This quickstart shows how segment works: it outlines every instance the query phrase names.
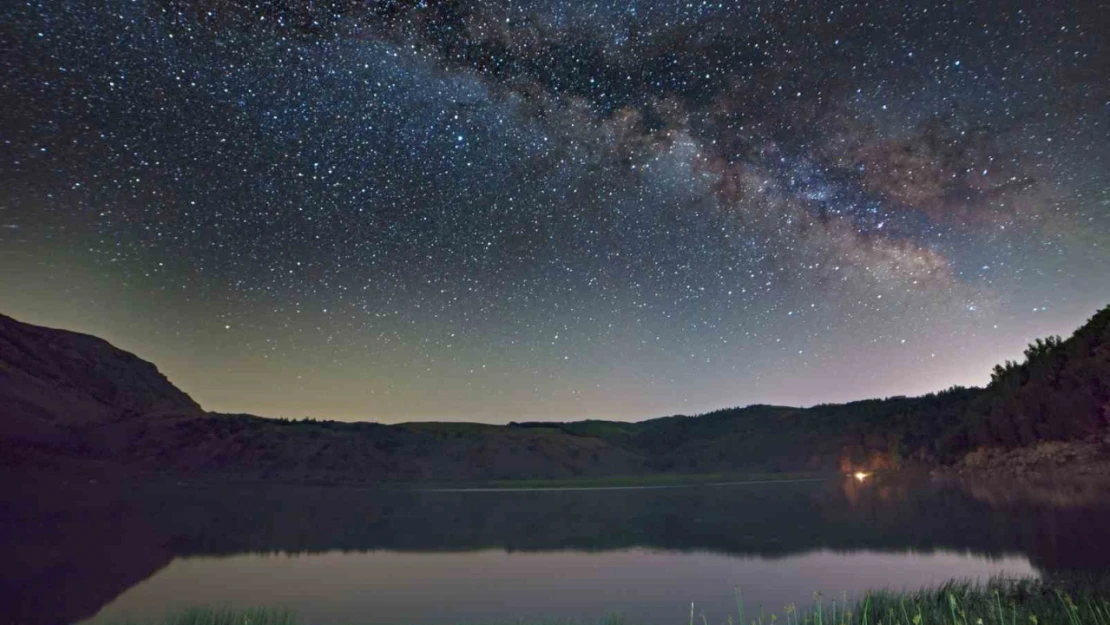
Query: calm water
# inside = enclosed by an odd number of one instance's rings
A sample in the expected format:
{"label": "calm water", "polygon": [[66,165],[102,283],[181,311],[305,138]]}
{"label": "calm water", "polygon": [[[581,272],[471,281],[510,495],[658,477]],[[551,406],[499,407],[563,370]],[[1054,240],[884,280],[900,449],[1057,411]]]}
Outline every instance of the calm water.
{"label": "calm water", "polygon": [[714,625],[735,612],[734,587],[742,588],[749,611],[760,604],[780,613],[785,603],[806,603],[818,589],[830,598],[878,587],[920,587],[956,577],[1059,576],[1110,569],[1110,495],[1098,490],[963,488],[889,479],[859,483],[853,480],[638,490],[471,492],[384,492],[354,488],[147,486],[16,482],[5,487],[0,522],[0,622],[63,623],[153,615],[188,605],[281,605],[293,608],[311,623],[443,623],[510,622],[523,618],[572,619],[593,622],[615,612],[642,623],[686,623],[691,601]]}

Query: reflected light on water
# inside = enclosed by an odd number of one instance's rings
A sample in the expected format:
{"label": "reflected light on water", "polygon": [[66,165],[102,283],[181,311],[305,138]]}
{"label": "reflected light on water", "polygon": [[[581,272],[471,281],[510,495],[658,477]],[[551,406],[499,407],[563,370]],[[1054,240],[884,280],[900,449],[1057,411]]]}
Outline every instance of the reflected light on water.
{"label": "reflected light on water", "polygon": [[708,623],[723,622],[735,609],[735,588],[739,587],[750,606],[780,606],[805,600],[818,590],[829,596],[856,598],[869,588],[928,587],[958,576],[983,581],[993,576],[1030,577],[1038,575],[1026,556],[1014,554],[990,556],[943,549],[888,551],[821,549],[780,557],[741,556],[698,550],[685,551],[636,548],[600,551],[510,551],[499,549],[459,552],[416,552],[381,550],[350,552],[245,554],[178,558],[148,579],[130,588],[83,625],[150,618],[195,605],[270,605],[290,608],[311,625],[393,624],[437,625],[531,621],[594,623],[606,615],[620,612],[629,622],[650,625],[685,623],[691,601],[708,616]]}

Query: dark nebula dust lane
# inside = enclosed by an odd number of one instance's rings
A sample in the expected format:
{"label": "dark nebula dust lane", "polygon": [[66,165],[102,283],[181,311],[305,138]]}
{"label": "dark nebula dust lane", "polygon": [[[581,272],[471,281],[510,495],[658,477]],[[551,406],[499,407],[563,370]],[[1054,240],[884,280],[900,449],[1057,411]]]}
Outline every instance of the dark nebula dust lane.
{"label": "dark nebula dust lane", "polygon": [[993,363],[1018,356],[1031,337],[1068,332],[1110,299],[1110,22],[1098,2],[932,3],[564,1],[409,2],[181,0],[107,0],[96,2],[11,1],[0,9],[0,311],[26,321],[94,332],[155,362],[208,409],[280,416],[382,420],[631,419],[751,403],[802,404],[921,392],[986,382]]}

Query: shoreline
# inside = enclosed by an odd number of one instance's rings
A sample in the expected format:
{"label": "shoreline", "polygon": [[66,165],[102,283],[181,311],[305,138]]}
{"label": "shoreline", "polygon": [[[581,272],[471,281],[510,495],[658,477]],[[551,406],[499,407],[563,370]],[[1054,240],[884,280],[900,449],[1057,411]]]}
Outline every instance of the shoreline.
{"label": "shoreline", "polygon": [[969,453],[956,463],[933,468],[929,473],[935,478],[967,478],[980,480],[1016,478],[1045,481],[1055,480],[1110,479],[1110,437],[1102,440],[1052,441],[1010,449],[992,448],[982,448]]}
{"label": "shoreline", "polygon": [[[442,492],[512,492],[610,490],[652,490],[706,486],[809,483],[853,478],[853,471],[816,471],[769,473],[764,471],[745,471],[694,473],[649,473],[628,475],[480,480],[377,480],[370,476],[337,475],[334,480],[324,476],[306,479],[262,475],[257,473],[187,472],[160,471],[90,458],[73,458],[59,455],[37,458],[38,462],[0,464],[0,483],[10,480],[30,480],[45,483],[105,485],[142,482],[182,487],[255,486],[278,487],[337,487],[425,493]],[[896,469],[864,470],[869,481],[895,476],[985,484],[1017,481],[1028,484],[1110,482],[1110,443],[1099,440],[1045,442],[1012,449],[989,448],[976,450],[951,465],[910,464]]]}

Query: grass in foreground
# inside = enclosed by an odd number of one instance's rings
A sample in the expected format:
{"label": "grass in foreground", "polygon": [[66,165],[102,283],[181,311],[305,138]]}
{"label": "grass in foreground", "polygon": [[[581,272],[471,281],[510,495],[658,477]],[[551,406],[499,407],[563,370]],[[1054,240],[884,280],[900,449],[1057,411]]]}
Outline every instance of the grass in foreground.
{"label": "grass in foreground", "polygon": [[[700,612],[691,603],[689,622],[675,625],[820,625],[1110,625],[1110,595],[1084,590],[1066,589],[1033,580],[996,580],[983,584],[955,581],[937,587],[910,592],[872,591],[855,600],[831,600],[818,593],[807,607],[788,605],[778,612],[750,611],[737,593],[736,614],[728,615],[723,621]],[[235,610],[224,608],[194,608],[185,611],[172,613],[158,620],[113,622],[101,621],[97,625],[302,625],[293,612],[280,609]],[[601,622],[605,625],[635,625],[615,616]],[[559,625],[560,621],[525,622],[517,621],[515,625]]]}
{"label": "grass in foreground", "polygon": [[146,620],[96,621],[100,625],[296,625],[302,625],[301,621],[293,611],[281,608],[261,608],[235,609],[228,607],[194,607],[168,613],[160,619]]}
{"label": "grass in foreground", "polygon": [[[804,612],[792,606],[784,608],[786,623],[817,625],[929,625],[1110,625],[1110,600],[1105,596],[1082,590],[1070,591],[1034,580],[996,580],[983,584],[960,581],[953,581],[937,587],[907,592],[885,590],[868,592],[863,598],[852,601],[830,602],[818,593],[813,604]],[[778,618],[774,616],[751,620],[757,625],[775,622]]]}

